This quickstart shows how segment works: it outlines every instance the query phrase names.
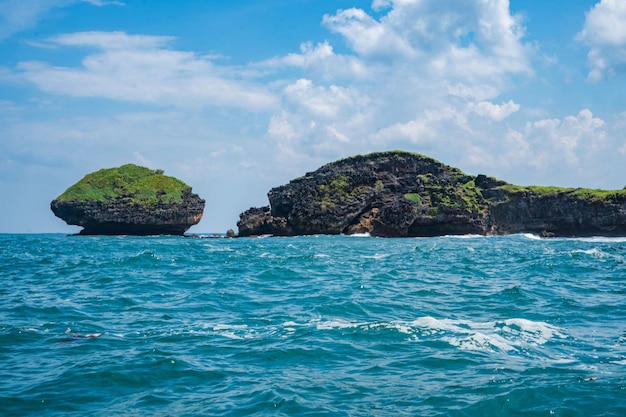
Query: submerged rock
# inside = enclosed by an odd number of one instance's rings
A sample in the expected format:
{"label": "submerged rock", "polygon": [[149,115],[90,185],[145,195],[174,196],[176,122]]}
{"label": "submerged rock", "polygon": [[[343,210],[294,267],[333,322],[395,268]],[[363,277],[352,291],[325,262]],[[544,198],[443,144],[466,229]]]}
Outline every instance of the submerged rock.
{"label": "submerged rock", "polygon": [[252,208],[241,214],[238,224],[239,236],[270,234],[278,235],[339,234],[369,233],[375,236],[397,237],[414,236],[432,236],[456,234],[477,234],[488,235],[527,232],[553,236],[626,235],[626,190],[610,191],[548,187],[520,187],[483,175],[471,176],[426,156],[402,151],[392,151],[360,155],[330,163],[285,185],[271,189],[268,194],[270,205],[262,208]]}
{"label": "submerged rock", "polygon": [[70,224],[84,227],[80,234],[91,235],[154,235],[158,234],[181,235],[201,220],[205,205],[205,201],[192,192],[191,187],[176,178],[163,175],[163,171],[157,171],[131,164],[127,164],[117,168],[103,169],[87,175],[51,202],[51,209],[55,215]]}

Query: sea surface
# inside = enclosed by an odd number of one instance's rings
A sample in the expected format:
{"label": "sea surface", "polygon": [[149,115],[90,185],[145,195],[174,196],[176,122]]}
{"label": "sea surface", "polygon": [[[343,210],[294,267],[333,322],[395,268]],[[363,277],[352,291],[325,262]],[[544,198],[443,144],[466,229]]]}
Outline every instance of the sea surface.
{"label": "sea surface", "polygon": [[626,238],[542,239],[529,235],[386,239],[349,236],[314,236],[285,238],[199,239],[176,237],[100,237],[26,234],[0,236],[0,416],[584,416],[626,416]]}

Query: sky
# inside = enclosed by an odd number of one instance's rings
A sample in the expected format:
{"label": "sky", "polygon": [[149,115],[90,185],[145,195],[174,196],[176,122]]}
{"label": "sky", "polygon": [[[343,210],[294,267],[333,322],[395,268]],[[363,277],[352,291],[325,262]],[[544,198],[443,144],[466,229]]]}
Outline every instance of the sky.
{"label": "sky", "polygon": [[81,228],[67,225],[50,212],[50,202],[87,173],[128,163],[159,169],[186,182],[207,202],[203,218],[190,232],[209,233],[235,229],[239,214],[252,206],[268,205],[267,192],[325,164],[347,156],[385,150],[403,150],[424,154],[474,175],[490,175],[515,184],[620,189],[626,185],[626,0],[212,0],[0,0],[0,233],[75,233]]}

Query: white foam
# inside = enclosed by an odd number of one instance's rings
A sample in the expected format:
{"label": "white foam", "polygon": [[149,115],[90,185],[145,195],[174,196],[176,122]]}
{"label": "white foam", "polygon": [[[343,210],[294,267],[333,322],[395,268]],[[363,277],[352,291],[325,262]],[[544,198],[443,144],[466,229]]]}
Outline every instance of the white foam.
{"label": "white foam", "polygon": [[592,256],[593,257],[599,259],[610,257],[611,256],[607,253],[597,248],[591,248],[593,249],[581,250],[575,250],[571,252],[574,253],[578,253]]}
{"label": "white foam", "polygon": [[416,332],[415,331],[411,326],[403,324],[393,324],[388,327],[390,327],[395,329],[399,332],[405,334],[413,334]]}
{"label": "white foam", "polygon": [[21,328],[22,331],[31,332],[38,332],[39,330],[35,328],[29,327],[25,327]]}
{"label": "white foam", "polygon": [[288,321],[283,323],[282,322],[281,328],[282,326],[282,329],[290,334],[296,333],[295,332],[297,327],[301,326],[297,323],[293,321]]}
{"label": "white foam", "polygon": [[502,337],[497,335],[490,335],[478,332],[474,333],[471,333],[463,337],[443,337],[442,340],[446,341],[452,345],[465,350],[475,350],[480,351],[491,350],[495,348],[502,351],[510,351],[515,350],[515,347],[508,341]]}
{"label": "white foam", "polygon": [[373,259],[378,260],[386,258],[390,256],[390,254],[381,254],[377,253],[373,255],[361,255],[361,258],[368,259]]}
{"label": "white foam", "polygon": [[470,239],[485,238],[488,236],[485,236],[477,234],[467,234],[463,235],[445,235],[444,237],[448,238],[461,239]]}
{"label": "white foam", "polygon": [[524,233],[520,235],[527,239],[532,240],[541,240],[543,239],[539,236],[534,234],[528,233]]}
{"label": "white foam", "polygon": [[521,318],[513,318],[504,321],[505,327],[501,330],[518,335],[523,341],[530,343],[542,345],[554,337],[565,338],[565,334],[561,333],[561,329],[547,323],[538,321],[533,321]]}
{"label": "white foam", "polygon": [[[254,336],[247,331],[248,327],[246,324],[240,325],[236,325],[218,324],[213,327],[213,331],[217,332],[221,335],[228,338],[233,339],[241,339],[250,338]],[[239,335],[243,333],[243,336]]]}
{"label": "white foam", "polygon": [[316,330],[329,330],[338,329],[355,328],[365,326],[367,326],[367,323],[352,321],[341,319],[335,319],[327,321],[316,321]]}
{"label": "white foam", "polygon": [[214,331],[236,330],[244,330],[248,328],[247,324],[239,325],[238,325],[216,324],[213,328]]}
{"label": "white foam", "polygon": [[222,336],[233,339],[246,339],[260,337],[291,337],[299,328],[313,328],[318,331],[332,331],[350,329],[361,332],[392,330],[405,335],[413,341],[438,340],[464,350],[490,352],[523,353],[530,349],[536,349],[554,339],[567,337],[562,329],[542,321],[535,321],[524,318],[512,318],[495,321],[475,321],[464,319],[441,319],[430,316],[423,316],[411,321],[375,321],[371,322],[334,317],[326,318],[318,318],[302,322],[290,320],[263,328],[250,329],[247,324],[206,324],[203,328],[208,328]]}
{"label": "white foam", "polygon": [[554,337],[562,338],[566,337],[560,329],[547,323],[520,318],[507,319],[503,322],[479,322],[445,319],[437,319],[430,316],[425,316],[408,323],[408,329],[401,327],[403,332],[410,333],[412,328],[421,334],[430,336],[442,333],[442,340],[463,349],[474,350],[490,350],[494,348],[503,351],[509,351],[530,346],[536,346],[545,344]]}
{"label": "white foam", "polygon": [[416,327],[421,330],[426,330],[432,333],[439,331],[459,331],[460,329],[453,320],[447,319],[440,320],[430,316],[426,316],[417,319],[410,323],[409,322],[409,326]]}
{"label": "white foam", "polygon": [[572,238],[572,240],[576,240],[586,242],[612,243],[621,243],[626,242],[626,237],[614,237],[596,236],[592,236],[594,237],[580,238]]}
{"label": "white foam", "polygon": [[371,237],[370,233],[368,232],[364,232],[366,233],[358,233],[346,235],[344,236],[351,237],[362,238],[367,237]]}

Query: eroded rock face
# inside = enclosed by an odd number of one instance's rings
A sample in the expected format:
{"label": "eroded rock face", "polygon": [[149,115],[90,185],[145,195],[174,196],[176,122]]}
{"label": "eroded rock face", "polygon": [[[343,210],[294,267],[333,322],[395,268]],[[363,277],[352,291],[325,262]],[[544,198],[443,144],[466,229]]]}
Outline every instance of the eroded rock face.
{"label": "eroded rock face", "polygon": [[268,194],[270,206],[259,209],[253,208],[241,214],[238,224],[240,236],[267,234],[281,235],[334,234],[370,233],[375,236],[397,237],[414,236],[433,236],[455,234],[503,234],[523,232],[539,233],[548,236],[586,236],[595,234],[626,235],[626,191],[596,193],[592,190],[568,189],[545,189],[541,187],[518,187],[484,175],[469,176],[459,170],[422,155],[407,152],[395,151],[356,156],[325,165],[317,170],[280,187],[273,188]]}
{"label": "eroded rock face", "polygon": [[240,215],[240,221],[238,222],[239,234],[241,236],[255,236],[264,235],[287,236],[294,234],[292,230],[287,224],[286,218],[282,217],[273,217],[271,214],[269,205],[261,208],[252,208],[248,210]]}
{"label": "eroded rock face", "polygon": [[[281,235],[359,233],[367,232],[377,236],[416,236],[438,234],[440,230],[449,229],[451,220],[463,224],[463,233],[484,233],[484,202],[481,195],[473,189],[473,178],[425,156],[403,152],[387,152],[354,157],[332,163],[280,187],[274,188],[268,194],[270,205],[269,214],[265,208],[262,221],[257,221],[258,212],[253,209],[241,214],[239,224],[239,236],[255,235],[261,232]],[[269,224],[275,226],[273,231],[264,227]]]}
{"label": "eroded rock face", "polygon": [[539,234],[547,237],[556,236],[626,236],[626,194],[619,192],[602,199],[590,198],[581,198],[572,190],[546,195],[528,192],[519,192],[509,193],[506,200],[489,208],[493,226],[492,234],[505,234],[527,232]]}
{"label": "eroded rock face", "polygon": [[76,225],[84,228],[79,234],[86,235],[182,235],[193,225],[197,224],[201,220],[204,209],[205,203],[197,194],[189,193],[183,197],[183,201],[178,203],[164,203],[145,206],[136,205],[120,199],[103,202],[61,202],[54,200],[51,204],[51,208],[54,214],[71,225]]}
{"label": "eroded rock face", "polygon": [[133,165],[126,165],[121,167],[98,171],[88,175],[56,199],[51,202],[51,209],[56,216],[64,220],[67,224],[81,226],[85,228],[79,233],[85,235],[181,235],[201,220],[206,202],[190,190],[192,188],[175,178],[163,176],[161,171],[154,171]]}

